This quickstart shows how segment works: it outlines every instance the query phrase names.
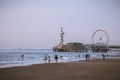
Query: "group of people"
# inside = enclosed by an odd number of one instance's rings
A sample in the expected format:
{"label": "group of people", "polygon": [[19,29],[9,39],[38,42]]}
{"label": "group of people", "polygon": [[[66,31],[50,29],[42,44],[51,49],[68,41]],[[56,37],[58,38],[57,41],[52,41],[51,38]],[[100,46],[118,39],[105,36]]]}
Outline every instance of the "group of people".
{"label": "group of people", "polygon": [[[47,62],[50,63],[51,61],[51,59],[49,55],[48,58],[46,54],[45,56],[45,60],[44,58],[46,64]],[[59,62],[58,61],[58,56],[56,54],[54,57],[55,63]]]}
{"label": "group of people", "polygon": [[[45,63],[49,62],[48,63],[52,62],[51,61],[51,60],[50,56],[45,55],[45,59],[44,57]],[[58,61],[58,56],[56,54],[54,57],[55,63],[59,62]],[[23,62],[24,58],[24,54],[22,54],[18,59],[18,60],[22,60]],[[61,57],[62,59],[62,56]]]}
{"label": "group of people", "polygon": [[[51,63],[51,59],[50,56],[45,55],[44,61],[46,62],[44,63]],[[86,60],[90,60],[90,54],[86,54],[82,56],[85,57]],[[24,54],[23,54],[17,59],[20,60],[24,61]],[[55,55],[54,58],[55,63],[59,62],[58,61],[58,55]],[[105,60],[106,56],[105,54],[102,54],[103,60]],[[59,59],[65,60],[62,55],[61,57],[60,55]],[[80,56],[81,55],[77,56],[80,57]]]}
{"label": "group of people", "polygon": [[[86,60],[90,60],[90,54],[86,54],[85,56]],[[105,54],[102,54],[103,60],[105,60],[106,56]]]}

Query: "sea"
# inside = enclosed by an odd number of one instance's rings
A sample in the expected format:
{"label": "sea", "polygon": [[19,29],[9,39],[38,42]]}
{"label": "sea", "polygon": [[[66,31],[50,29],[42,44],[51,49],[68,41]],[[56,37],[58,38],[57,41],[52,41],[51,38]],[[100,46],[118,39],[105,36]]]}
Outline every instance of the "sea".
{"label": "sea", "polygon": [[[86,54],[90,54],[90,59],[99,59],[103,58],[103,54],[107,57],[105,58],[120,58],[120,52],[114,51],[113,53],[113,51],[105,53],[97,53],[90,52],[86,53],[76,52],[53,52],[52,49],[0,49],[0,68],[16,67],[17,66],[28,66],[36,64],[46,64],[47,62],[47,60],[45,60],[46,55],[47,57],[49,56],[51,60],[51,63],[55,63],[55,59],[54,58],[56,54],[58,57],[58,63],[72,62],[77,61],[81,61],[86,60],[85,56]],[[23,55],[25,56],[22,56]]]}

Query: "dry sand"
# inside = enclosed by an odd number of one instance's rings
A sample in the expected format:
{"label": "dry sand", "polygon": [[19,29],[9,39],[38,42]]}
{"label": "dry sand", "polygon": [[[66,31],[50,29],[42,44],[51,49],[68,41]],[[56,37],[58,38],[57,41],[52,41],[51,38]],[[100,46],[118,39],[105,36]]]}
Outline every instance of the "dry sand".
{"label": "dry sand", "polygon": [[120,59],[109,59],[104,61],[102,60],[94,60],[88,61],[76,62],[64,63],[60,63],[54,64],[56,63],[48,64],[44,64],[29,66],[9,68],[0,69],[0,80],[120,80]]}

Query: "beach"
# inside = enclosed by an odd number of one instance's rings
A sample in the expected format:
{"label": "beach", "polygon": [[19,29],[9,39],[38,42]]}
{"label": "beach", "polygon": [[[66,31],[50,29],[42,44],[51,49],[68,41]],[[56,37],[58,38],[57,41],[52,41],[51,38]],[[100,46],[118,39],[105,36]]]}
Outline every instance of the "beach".
{"label": "beach", "polygon": [[102,60],[102,59],[86,61],[66,62],[68,63],[56,63],[44,64],[40,64],[29,66],[16,67],[8,68],[1,68],[0,71],[0,80],[120,80],[120,58],[116,58],[114,59],[110,59]]}

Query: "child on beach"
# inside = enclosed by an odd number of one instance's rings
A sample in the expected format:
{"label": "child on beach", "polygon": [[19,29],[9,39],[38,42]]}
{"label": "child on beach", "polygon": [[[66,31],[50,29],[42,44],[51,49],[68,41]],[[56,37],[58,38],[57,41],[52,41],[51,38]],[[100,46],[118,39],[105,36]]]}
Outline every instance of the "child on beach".
{"label": "child on beach", "polygon": [[50,56],[48,56],[48,63],[50,63]]}

